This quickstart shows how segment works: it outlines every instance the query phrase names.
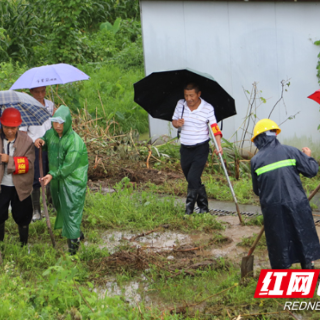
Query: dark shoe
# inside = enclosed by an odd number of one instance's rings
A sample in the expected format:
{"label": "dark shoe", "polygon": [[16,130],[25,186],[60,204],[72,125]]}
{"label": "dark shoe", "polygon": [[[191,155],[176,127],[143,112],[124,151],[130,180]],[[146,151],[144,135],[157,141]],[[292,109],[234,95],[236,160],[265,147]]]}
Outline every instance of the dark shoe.
{"label": "dark shoe", "polygon": [[5,229],[5,223],[4,221],[1,225],[0,223],[0,241],[2,242],[4,241]]}
{"label": "dark shoe", "polygon": [[28,241],[28,234],[29,228],[28,224],[27,226],[20,226],[19,224],[18,228],[19,226],[19,232],[21,245],[22,247],[26,245],[27,245]]}
{"label": "dark shoe", "polygon": [[33,189],[31,196],[32,197],[33,213],[32,221],[36,221],[41,219],[40,199],[40,188],[36,188],[38,189]]}
{"label": "dark shoe", "polygon": [[80,240],[78,239],[67,239],[68,247],[70,255],[75,255],[79,248],[80,242]]}
{"label": "dark shoe", "polygon": [[310,262],[308,263],[301,263],[301,269],[314,269],[314,262]]}
{"label": "dark shoe", "polygon": [[203,184],[198,190],[198,195],[197,204],[200,210],[199,213],[207,213],[209,212],[208,205],[208,200],[206,192],[205,187]]}
{"label": "dark shoe", "polygon": [[80,241],[84,240],[85,238],[83,233],[80,229],[80,238],[79,236]]}
{"label": "dark shoe", "polygon": [[195,203],[197,199],[198,194],[198,190],[196,189],[188,189],[187,193],[186,204],[186,210],[185,214],[188,215],[189,215],[193,214]]}

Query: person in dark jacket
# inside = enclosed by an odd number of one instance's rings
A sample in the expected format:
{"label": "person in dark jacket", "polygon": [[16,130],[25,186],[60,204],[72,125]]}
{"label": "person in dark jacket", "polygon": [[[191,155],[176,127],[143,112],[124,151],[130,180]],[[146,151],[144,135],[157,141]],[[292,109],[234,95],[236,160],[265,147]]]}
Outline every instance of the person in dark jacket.
{"label": "person in dark jacket", "polygon": [[312,211],[309,202],[303,189],[299,174],[301,174],[309,178],[316,176],[318,169],[318,163],[311,156],[311,150],[303,147],[302,152],[294,147],[283,145],[277,140],[277,136],[281,131],[277,124],[271,120],[267,119],[263,119],[256,124],[252,140],[259,151],[251,160],[251,167],[253,190],[260,198],[260,202],[263,215],[268,251],[271,267],[274,269],[285,269],[290,268],[293,263],[300,263],[302,269],[314,269],[313,261],[320,258],[320,247],[319,240],[312,215]]}

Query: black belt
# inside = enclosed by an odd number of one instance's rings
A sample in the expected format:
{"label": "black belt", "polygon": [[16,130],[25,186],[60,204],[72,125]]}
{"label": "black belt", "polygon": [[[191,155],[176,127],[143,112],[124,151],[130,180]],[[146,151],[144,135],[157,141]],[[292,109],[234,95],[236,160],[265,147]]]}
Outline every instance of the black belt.
{"label": "black belt", "polygon": [[185,145],[181,144],[182,147],[190,149],[193,148],[197,148],[195,147],[201,146],[209,142],[211,140],[209,139],[205,141],[194,145]]}

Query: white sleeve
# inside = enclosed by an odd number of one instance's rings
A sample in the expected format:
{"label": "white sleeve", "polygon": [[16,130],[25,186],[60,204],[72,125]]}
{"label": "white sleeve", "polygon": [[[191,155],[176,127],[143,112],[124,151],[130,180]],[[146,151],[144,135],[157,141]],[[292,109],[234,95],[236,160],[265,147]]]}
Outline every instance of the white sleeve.
{"label": "white sleeve", "polygon": [[19,127],[19,131],[22,131],[27,132],[28,130],[28,126],[22,126],[24,127]]}
{"label": "white sleeve", "polygon": [[172,120],[177,120],[181,118],[181,116],[183,105],[183,100],[179,100],[175,108],[174,114],[173,115]]}
{"label": "white sleeve", "polygon": [[217,123],[216,117],[215,116],[214,109],[209,103],[208,107],[210,108],[208,112],[208,121],[210,126]]}

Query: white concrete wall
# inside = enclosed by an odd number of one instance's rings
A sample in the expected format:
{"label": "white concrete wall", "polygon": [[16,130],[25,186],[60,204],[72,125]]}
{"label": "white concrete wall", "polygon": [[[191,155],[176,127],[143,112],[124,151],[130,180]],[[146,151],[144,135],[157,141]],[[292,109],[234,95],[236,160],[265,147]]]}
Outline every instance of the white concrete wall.
{"label": "white concrete wall", "polygon": [[[260,118],[268,117],[270,110],[281,95],[281,80],[290,79],[291,84],[284,96],[286,108],[280,103],[271,118],[280,124],[289,116],[301,111],[299,115],[283,124],[280,140],[293,145],[309,143],[317,145],[320,140],[320,134],[317,130],[320,121],[318,104],[306,97],[319,88],[316,74],[317,56],[320,48],[314,45],[313,41],[320,39],[320,2],[267,2],[155,1],[141,1],[141,11],[146,75],[156,71],[178,69],[187,67],[211,74],[236,100],[237,115],[224,121],[224,137],[229,139],[243,121],[248,105],[243,89],[251,90],[253,82],[258,82],[258,88],[262,91],[261,96],[267,99],[267,103],[262,105],[257,113]],[[169,132],[169,122],[150,118],[150,133],[153,138]]]}

